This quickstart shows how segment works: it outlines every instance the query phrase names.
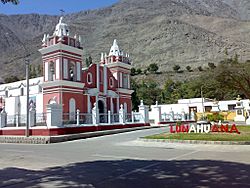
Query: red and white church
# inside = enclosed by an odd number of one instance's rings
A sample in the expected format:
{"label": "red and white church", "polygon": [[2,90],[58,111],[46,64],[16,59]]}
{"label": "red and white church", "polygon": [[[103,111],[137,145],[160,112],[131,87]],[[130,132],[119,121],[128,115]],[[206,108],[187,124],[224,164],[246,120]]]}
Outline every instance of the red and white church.
{"label": "red and white church", "polygon": [[[43,72],[43,76],[29,80],[29,89],[30,117],[32,117],[30,125],[35,126],[33,131],[39,131],[36,128],[39,122],[45,122],[45,129],[51,129],[56,124],[60,125],[56,128],[62,128],[64,118],[64,114],[68,114],[68,120],[76,120],[80,113],[88,115],[91,120],[89,124],[95,125],[103,122],[99,121],[97,123],[93,119],[94,115],[99,117],[104,116],[106,120],[104,123],[109,124],[109,126],[100,128],[93,128],[93,130],[112,129],[111,125],[117,123],[116,127],[121,123],[125,125],[125,115],[130,114],[130,124],[126,127],[141,126],[145,125],[145,120],[142,125],[134,124],[134,112],[132,112],[132,106],[131,95],[133,92],[130,85],[130,79],[131,61],[129,55],[124,53],[119,47],[115,39],[108,54],[101,53],[100,62],[94,62],[88,67],[84,66],[83,47],[81,36],[72,36],[67,24],[63,23],[63,18],[61,17],[52,35],[45,34],[42,43],[42,48],[38,51],[42,54]],[[27,98],[26,88],[27,90],[26,80],[0,85],[0,135],[9,134],[8,128],[24,128],[26,120]],[[56,105],[60,106],[60,113],[56,112],[51,113],[51,107],[48,111],[48,106]],[[119,115],[118,121],[111,121],[111,115]],[[51,131],[46,133],[42,130],[36,134],[30,133],[33,135],[37,135],[41,133],[51,135]],[[23,129],[17,133],[10,132],[15,135],[23,135]],[[59,118],[55,121],[50,119]]]}
{"label": "red and white church", "polygon": [[90,113],[96,102],[100,113],[106,113],[110,111],[114,113],[118,112],[121,104],[123,104],[126,112],[130,113],[132,109],[131,96],[133,92],[130,88],[130,75],[131,63],[128,54],[124,54],[119,47],[115,39],[108,55],[102,53],[100,62],[93,63],[88,67],[84,67],[83,59],[83,50],[81,37],[71,36],[68,25],[62,22],[62,16],[52,36],[44,35],[42,49],[39,50],[42,55],[44,75],[42,84],[43,92],[43,103],[44,111],[51,100],[55,100],[59,104],[63,104],[63,112],[66,113],[74,114],[77,108],[84,113]]}

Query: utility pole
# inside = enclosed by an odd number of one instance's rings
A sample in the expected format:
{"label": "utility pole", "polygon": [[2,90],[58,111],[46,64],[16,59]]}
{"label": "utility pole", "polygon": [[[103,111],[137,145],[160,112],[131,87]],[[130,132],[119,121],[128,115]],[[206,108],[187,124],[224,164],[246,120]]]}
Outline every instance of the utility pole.
{"label": "utility pole", "polygon": [[25,136],[28,137],[29,137],[29,69],[30,61],[28,57],[25,61],[26,71],[26,87],[27,91],[26,98],[27,96],[26,101],[27,99],[26,108],[26,127]]}

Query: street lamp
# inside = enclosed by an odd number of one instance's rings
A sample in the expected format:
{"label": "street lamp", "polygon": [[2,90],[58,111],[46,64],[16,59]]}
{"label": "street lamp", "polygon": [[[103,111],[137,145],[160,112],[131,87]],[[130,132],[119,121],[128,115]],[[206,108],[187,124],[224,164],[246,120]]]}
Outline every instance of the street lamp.
{"label": "street lamp", "polygon": [[29,68],[30,62],[29,58],[26,58],[25,62],[26,70],[26,87],[27,91],[26,98],[27,101],[26,106],[26,127],[25,136],[28,137],[29,137]]}

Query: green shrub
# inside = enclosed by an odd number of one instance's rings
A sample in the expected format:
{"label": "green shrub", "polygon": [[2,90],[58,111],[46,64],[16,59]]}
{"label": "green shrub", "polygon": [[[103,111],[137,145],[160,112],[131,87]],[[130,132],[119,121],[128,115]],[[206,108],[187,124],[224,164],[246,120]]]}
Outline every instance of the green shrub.
{"label": "green shrub", "polygon": [[218,113],[214,113],[214,114],[207,115],[207,119],[210,121],[212,121],[217,122],[221,120],[222,122],[224,120],[224,116]]}

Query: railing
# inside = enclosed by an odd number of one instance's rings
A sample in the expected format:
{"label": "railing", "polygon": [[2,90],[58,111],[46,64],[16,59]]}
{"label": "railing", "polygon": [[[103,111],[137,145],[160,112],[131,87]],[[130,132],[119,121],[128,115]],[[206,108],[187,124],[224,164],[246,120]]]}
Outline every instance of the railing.
{"label": "railing", "polygon": [[80,113],[79,116],[79,124],[93,124],[92,118],[92,114],[84,113]]}
{"label": "railing", "polygon": [[190,120],[190,114],[185,114],[187,113],[183,114],[177,114],[179,113],[175,114],[170,114],[165,113],[161,114],[161,119],[163,122],[166,121],[177,121],[186,120]]}
{"label": "railing", "polygon": [[[136,112],[121,114],[122,113],[117,113],[111,114],[110,112],[108,113],[103,113],[99,114],[99,120],[98,124],[118,124],[135,123],[144,122],[144,120],[142,114]],[[63,113],[62,118],[63,125],[93,125],[93,115],[90,113],[82,113],[76,112],[78,113]],[[26,125],[26,115],[21,115],[18,114],[14,115],[7,115],[7,122],[6,127],[25,127]],[[39,114],[34,114],[34,122],[31,120],[33,122],[31,126],[36,126],[34,127],[43,126],[47,126],[47,113],[37,113]]]}
{"label": "railing", "polygon": [[161,113],[161,118],[163,121],[167,121],[170,120],[172,115],[170,114],[163,113],[162,115]]}
{"label": "railing", "polygon": [[174,114],[174,120],[182,120],[183,118],[182,119],[182,114]]}
{"label": "railing", "polygon": [[143,118],[142,114],[138,113],[134,113],[134,122],[143,122]]}
{"label": "railing", "polygon": [[125,115],[125,123],[132,123],[134,119],[135,118],[131,116],[133,115],[128,113]]}
{"label": "railing", "polygon": [[99,116],[99,120],[100,124],[107,124],[108,122],[108,114],[102,113],[100,113]]}
{"label": "railing", "polygon": [[45,113],[40,113],[36,114],[35,126],[47,126],[47,123],[46,118],[47,114]]}
{"label": "railing", "polygon": [[26,122],[26,115],[14,114],[16,115],[7,115],[7,125],[5,126],[10,127],[21,127],[25,126]]}
{"label": "railing", "polygon": [[[121,114],[117,113],[113,114],[109,113],[100,113],[99,116],[99,123],[97,124],[106,124],[125,123],[134,123],[143,122],[143,116],[139,113],[132,113],[124,114],[125,116],[124,118],[125,122],[122,121],[122,119]],[[68,113],[64,113],[63,116],[63,124],[66,125],[72,125],[74,124],[79,125],[83,125],[87,124],[92,125],[93,123],[93,118],[92,114],[88,113],[76,113],[74,117],[73,115]],[[120,122],[121,121],[123,122]]]}
{"label": "railing", "polygon": [[117,113],[115,114],[111,114],[111,123],[119,123],[119,114]]}
{"label": "railing", "polygon": [[74,124],[78,123],[75,121],[78,119],[76,117],[76,113],[63,113],[63,124],[65,125]]}

